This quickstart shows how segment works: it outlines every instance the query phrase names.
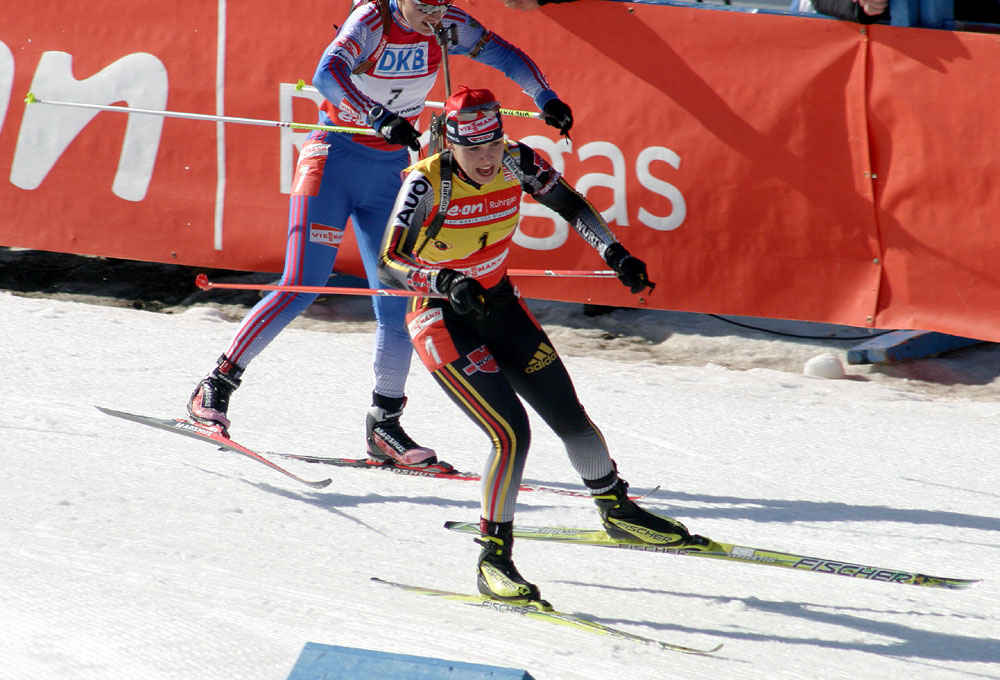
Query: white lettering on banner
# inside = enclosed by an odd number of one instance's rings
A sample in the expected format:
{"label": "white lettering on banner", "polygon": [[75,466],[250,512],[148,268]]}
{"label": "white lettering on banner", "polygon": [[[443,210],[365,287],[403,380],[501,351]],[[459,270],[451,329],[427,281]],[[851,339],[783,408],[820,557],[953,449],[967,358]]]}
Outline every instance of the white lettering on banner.
{"label": "white lettering on banner", "polygon": [[650,228],[662,231],[668,231],[678,228],[684,221],[686,217],[686,202],[681,191],[672,185],[651,175],[650,166],[653,161],[662,161],[679,170],[681,161],[680,157],[672,150],[662,147],[647,147],[640,152],[636,162],[636,170],[639,182],[644,187],[668,199],[673,204],[673,210],[669,215],[662,217],[656,216],[640,206],[638,213],[638,220]]}
{"label": "white lettering on banner", "polygon": [[[279,158],[280,176],[280,192],[284,194],[290,194],[294,177],[295,160],[298,156],[310,132],[298,132],[288,127],[282,127],[280,131],[280,154]],[[302,90],[296,90],[296,85],[288,83],[279,83],[279,109],[280,121],[293,121],[293,98],[297,97],[312,100],[318,106],[323,102],[323,96],[319,92]]]}
{"label": "white lettering on banner", "polygon": [[600,213],[607,223],[615,222],[619,226],[624,227],[629,225],[626,194],[626,169],[624,156],[617,146],[609,142],[592,142],[579,147],[578,156],[582,161],[595,156],[605,156],[611,160],[613,173],[610,175],[602,173],[589,173],[582,176],[576,181],[575,185],[578,191],[585,196],[593,187],[606,187],[611,189],[613,194],[612,206]]}
{"label": "white lettering on banner", "polygon": [[[663,162],[676,170],[680,169],[681,158],[674,151],[660,146],[650,146],[642,150],[636,158],[635,169],[639,184],[645,189],[668,200],[674,209],[665,216],[655,215],[642,206],[637,210],[638,221],[645,226],[658,231],[668,231],[678,228],[686,220],[686,202],[682,192],[673,185],[653,175],[651,167],[656,162]],[[579,148],[579,159],[585,160],[604,155],[611,159],[613,174],[591,173],[582,176],[575,186],[585,195],[589,189],[599,186],[611,189],[614,196],[613,206],[601,212],[604,218],[618,226],[629,226],[627,201],[626,160],[616,145],[610,142],[591,142]],[[544,251],[558,249],[567,241],[570,226],[555,213],[534,201],[526,200],[520,204],[521,217],[539,217],[553,222],[552,234],[542,237],[527,236],[520,229],[515,233],[514,242],[527,249]],[[294,161],[308,133],[298,133],[288,128],[281,128],[281,193],[290,193],[294,169]],[[551,165],[561,173],[565,172],[565,153],[573,154],[572,142],[555,141],[540,135],[524,137],[521,141],[535,149],[546,154]],[[306,97],[312,99],[318,106],[323,97],[316,92],[296,91],[294,85],[283,82],[280,86],[280,109],[282,120],[290,120],[292,116],[292,97]],[[491,204],[490,210],[501,206]]]}
{"label": "white lettering on banner", "polygon": [[[666,216],[654,215],[642,206],[638,208],[638,219],[643,225],[658,231],[667,231],[679,228],[686,218],[686,202],[681,191],[671,184],[653,175],[649,166],[656,161],[661,161],[679,170],[681,161],[680,156],[666,147],[651,146],[641,150],[636,160],[635,170],[640,186],[672,202],[673,210]],[[576,183],[576,187],[584,196],[593,187],[605,187],[612,190],[614,199],[611,206],[600,213],[608,222],[620,227],[629,225],[627,199],[626,164],[624,156],[618,147],[610,142],[591,142],[579,148],[578,156],[582,161],[599,155],[611,159],[613,174],[591,173],[583,175]],[[534,201],[526,199],[521,206],[521,217],[539,217],[552,221],[553,227],[551,234],[543,237],[528,236],[519,228],[514,236],[514,242],[527,249],[544,251],[558,249],[566,242],[570,226],[555,213]],[[545,136],[527,136],[520,140],[529,146],[548,155],[551,165],[561,173],[565,173],[564,155],[573,151],[572,142],[553,141]]]}
{"label": "white lettering on banner", "polygon": [[0,132],[2,130],[9,104],[13,86],[14,68],[14,61],[12,52],[7,45],[0,41]]}
{"label": "white lettering on banner", "polygon": [[[106,105],[125,100],[130,107],[160,110],[165,107],[168,91],[168,80],[165,66],[156,56],[145,53],[135,53],[121,58],[89,78],[79,81],[73,76],[72,57],[69,53],[52,51],[43,53],[29,89],[43,101],[47,99]],[[10,175],[11,184],[27,190],[37,189],[68,146],[99,112],[95,110],[55,106],[33,105],[26,108],[16,144]],[[163,117],[158,115],[129,113],[117,169],[112,186],[114,194],[128,201],[142,201],[149,187],[161,137]]]}
{"label": "white lettering on banner", "polygon": [[[527,249],[544,251],[558,249],[566,242],[569,232],[569,225],[558,214],[534,201],[524,201],[521,206],[521,216],[544,218],[553,221],[553,229],[551,235],[543,237],[534,237],[525,235],[519,227],[516,231],[513,238],[514,243]],[[553,168],[562,173],[565,167],[562,156],[565,153],[572,152],[572,142],[568,140],[564,142],[560,141],[554,142],[548,138],[540,135],[533,135],[521,139],[525,144],[532,148],[546,153]]]}

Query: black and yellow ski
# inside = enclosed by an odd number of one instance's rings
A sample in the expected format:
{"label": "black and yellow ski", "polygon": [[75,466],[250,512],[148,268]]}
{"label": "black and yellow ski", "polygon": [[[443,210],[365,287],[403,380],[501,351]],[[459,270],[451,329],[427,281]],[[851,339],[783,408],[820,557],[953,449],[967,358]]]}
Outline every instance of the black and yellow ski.
{"label": "black and yellow ski", "polygon": [[[710,540],[705,544],[674,547],[654,545],[639,542],[614,539],[602,530],[555,527],[514,526],[513,538],[605,547],[637,551],[689,556],[780,567],[803,571],[838,575],[865,580],[947,589],[965,589],[977,584],[980,580],[932,576],[920,573],[865,565],[848,561],[813,557]],[[444,524],[446,528],[457,532],[480,535],[479,523],[449,521]]]}
{"label": "black and yellow ski", "polygon": [[399,583],[372,577],[372,581],[412,592],[470,605],[498,613],[506,613],[620,639],[646,644],[666,650],[692,654],[709,654],[721,649],[722,643],[707,649],[695,648],[649,638],[599,623],[575,614],[570,614],[552,609],[550,605],[540,602],[524,604],[515,604],[500,601],[480,595],[473,595]]}

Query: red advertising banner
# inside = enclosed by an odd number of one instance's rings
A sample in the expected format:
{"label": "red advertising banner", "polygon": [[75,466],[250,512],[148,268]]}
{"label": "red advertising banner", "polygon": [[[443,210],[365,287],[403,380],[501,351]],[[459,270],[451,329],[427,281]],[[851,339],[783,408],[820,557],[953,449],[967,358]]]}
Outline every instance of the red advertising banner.
{"label": "red advertising banner", "polygon": [[[602,210],[623,242],[651,265],[651,276],[659,285],[646,304],[669,309],[805,319],[832,319],[863,326],[874,312],[878,278],[877,245],[865,155],[864,78],[867,39],[848,24],[791,17],[606,2],[586,2],[549,8],[525,32],[523,15],[493,9],[487,22],[502,34],[516,34],[518,45],[539,58],[555,89],[573,105],[577,122],[572,149],[554,144],[567,176]],[[592,268],[601,263],[587,246],[570,237],[558,252],[559,262]],[[585,288],[595,302],[636,304],[613,280]],[[525,249],[518,257],[528,267],[552,266],[552,251]],[[582,289],[578,282],[534,283],[570,299]],[[533,217],[521,224],[527,234],[552,232],[552,218]],[[525,122],[515,130],[530,143],[550,134]],[[509,94],[514,88],[499,82],[498,88]]]}
{"label": "red advertising banner", "polygon": [[[619,305],[942,331],[1000,341],[1000,325],[991,312],[1000,305],[1000,282],[989,267],[1000,251],[995,233],[1000,173],[995,64],[1000,53],[996,36],[855,24],[811,17],[587,0],[526,13],[507,10],[496,0],[460,1],[476,18],[533,57],[577,119],[569,141],[538,120],[507,117],[507,134],[539,150],[601,210],[626,247],[648,262],[654,294],[634,297],[613,280],[520,279],[528,296]],[[97,5],[44,6],[7,18],[0,28],[0,160],[7,179],[0,183],[0,245],[242,270],[281,271],[291,168],[304,133],[292,129],[22,103],[28,91],[40,99],[315,124],[315,94],[294,89],[298,79],[308,80],[349,5],[303,0],[293,16],[264,1],[185,3],[181,13],[149,0],[107,0]],[[535,269],[600,269],[604,263],[559,217],[527,199],[511,266]],[[450,60],[451,84],[491,87],[509,109],[532,109],[531,100],[500,73],[458,55]],[[359,272],[349,238],[336,264],[339,270]],[[431,97],[444,99],[441,81]]]}
{"label": "red advertising banner", "polygon": [[[0,107],[0,157],[6,180],[0,184],[0,244],[49,250],[178,263],[227,264],[230,260],[212,249],[211,236],[216,171],[216,130],[211,123],[118,114],[22,103],[29,90],[41,98],[106,104],[121,103],[146,109],[213,112],[216,63],[216,7],[209,3],[189,3],[180,14],[164,3],[109,0],[96,6],[83,3],[36,4],[33,11],[9,12],[0,29],[0,91],[10,95],[9,107]],[[203,240],[198,233],[208,224]],[[205,247],[191,248],[202,240]]]}
{"label": "red advertising banner", "polygon": [[1000,72],[996,66],[1000,57],[1000,35],[915,29],[893,30],[886,27],[872,26],[872,60],[880,67],[872,72],[869,101],[871,140],[876,192],[877,219],[884,260],[876,323],[884,327],[931,329],[971,338],[1000,340],[1000,272],[997,267],[1000,255]]}

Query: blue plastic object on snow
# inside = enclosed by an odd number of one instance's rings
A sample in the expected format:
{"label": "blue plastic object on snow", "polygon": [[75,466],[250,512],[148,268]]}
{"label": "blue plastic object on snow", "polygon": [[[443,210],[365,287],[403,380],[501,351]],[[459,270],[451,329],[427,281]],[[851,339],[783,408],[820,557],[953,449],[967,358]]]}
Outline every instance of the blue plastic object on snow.
{"label": "blue plastic object on snow", "polygon": [[514,680],[533,680],[532,676],[524,670],[431,658],[328,645],[307,642],[287,680]]}
{"label": "blue plastic object on snow", "polygon": [[856,346],[847,352],[848,364],[864,364],[885,363],[924,358],[937,355],[949,351],[981,343],[981,340],[959,337],[931,331],[913,330],[900,330],[875,337]]}

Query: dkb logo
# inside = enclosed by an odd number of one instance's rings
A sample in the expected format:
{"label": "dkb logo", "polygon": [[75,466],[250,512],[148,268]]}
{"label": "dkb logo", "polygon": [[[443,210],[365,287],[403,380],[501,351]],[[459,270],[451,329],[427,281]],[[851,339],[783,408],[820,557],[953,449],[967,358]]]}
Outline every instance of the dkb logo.
{"label": "dkb logo", "polygon": [[386,48],[375,70],[376,75],[391,76],[416,76],[428,74],[428,48],[427,43],[415,45],[391,46]]}

